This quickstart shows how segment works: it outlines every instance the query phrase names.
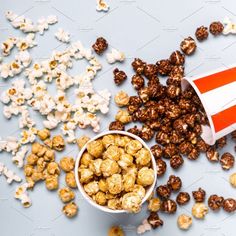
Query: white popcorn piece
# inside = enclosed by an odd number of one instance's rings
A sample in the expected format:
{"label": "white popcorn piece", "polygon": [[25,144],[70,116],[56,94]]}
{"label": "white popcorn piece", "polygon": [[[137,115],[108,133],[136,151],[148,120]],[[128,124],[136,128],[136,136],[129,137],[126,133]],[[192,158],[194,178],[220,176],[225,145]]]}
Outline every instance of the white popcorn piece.
{"label": "white popcorn piece", "polygon": [[230,18],[226,17],[225,17],[223,21],[224,25],[224,27],[223,34],[225,35],[232,34],[236,34],[236,24],[232,22]]}
{"label": "white popcorn piece", "polygon": [[73,122],[69,121],[71,122],[66,123],[68,124],[63,124],[63,126],[61,128],[63,135],[66,135],[67,136],[66,141],[69,143],[76,143],[76,139],[74,130],[76,129],[76,124],[77,126],[76,122],[74,122],[73,127],[70,127],[70,125],[72,125]]}
{"label": "white popcorn piece", "polygon": [[28,147],[27,146],[23,146],[12,158],[13,163],[15,163],[16,164],[18,168],[22,168],[24,164],[24,159],[28,151]]}
{"label": "white popcorn piece", "polygon": [[32,204],[31,200],[28,195],[26,192],[24,195],[23,193],[20,199],[21,201],[21,205],[22,203],[23,207],[27,208],[31,206]]}
{"label": "white popcorn piece", "polygon": [[18,187],[17,188],[15,192],[15,198],[20,200],[22,205],[26,208],[31,206],[32,204],[32,203],[28,195],[27,189],[29,188],[29,184],[27,183],[25,183],[23,184]]}
{"label": "white popcorn piece", "polygon": [[13,77],[13,72],[12,74],[11,68],[9,63],[2,63],[4,64],[0,65],[0,76],[5,79],[9,77]]}
{"label": "white popcorn piece", "polygon": [[99,11],[103,11],[107,12],[109,9],[109,7],[107,3],[103,0],[96,0],[97,2],[96,10]]}
{"label": "white popcorn piece", "polygon": [[121,62],[125,60],[125,56],[124,53],[117,50],[113,48],[112,50],[111,48],[111,52],[106,54],[107,62],[110,64],[112,64],[118,61],[119,62]]}
{"label": "white popcorn piece", "polygon": [[10,170],[5,166],[2,173],[3,173],[3,174],[6,178],[7,179],[7,183],[10,184],[14,181],[17,182],[21,182],[22,180],[21,178],[12,171]]}
{"label": "white popcorn piece", "polygon": [[37,28],[39,32],[41,35],[45,33],[43,32],[46,30],[48,30],[49,26],[47,19],[43,17],[41,17],[37,22]]}
{"label": "white popcorn piece", "polygon": [[17,40],[17,38],[13,37],[8,38],[5,42],[4,41],[1,45],[2,55],[5,56],[11,55],[10,54],[11,50],[13,49],[16,44]]}
{"label": "white popcorn piece", "polygon": [[49,15],[47,18],[47,23],[50,25],[54,24],[58,22],[57,16],[53,15]]}
{"label": "white popcorn piece", "polygon": [[15,75],[17,75],[21,73],[23,68],[20,61],[15,60],[11,62],[10,65],[10,69],[12,73],[12,77]]}
{"label": "white popcorn piece", "polygon": [[14,156],[18,150],[20,146],[19,142],[18,142],[17,138],[9,136],[10,137],[7,137],[4,141],[0,136],[0,152],[3,151],[5,151],[13,154]]}
{"label": "white popcorn piece", "polygon": [[141,223],[137,228],[137,234],[143,234],[147,231],[151,231],[152,227],[151,226],[148,222],[146,218],[145,220],[142,221],[142,225]]}
{"label": "white popcorn piece", "polygon": [[22,51],[17,54],[16,54],[15,58],[16,60],[21,62],[21,63],[24,67],[28,67],[30,64],[32,60],[32,59],[28,51],[26,50],[24,51]]}
{"label": "white popcorn piece", "polygon": [[60,90],[64,90],[63,91],[67,89],[73,85],[74,84],[74,80],[73,77],[69,76],[67,73],[61,72],[59,76],[56,80],[56,84],[58,89]]}
{"label": "white popcorn piece", "polygon": [[48,113],[47,120],[44,120],[43,123],[44,127],[51,130],[52,129],[56,128],[59,123],[59,120],[55,118],[53,114],[51,112],[49,115]]}
{"label": "white popcorn piece", "polygon": [[34,120],[30,118],[29,111],[26,109],[21,112],[21,116],[19,120],[19,128],[31,128],[35,125],[35,121]]}
{"label": "white popcorn piece", "polygon": [[35,141],[37,132],[37,129],[33,128],[29,128],[28,130],[23,130],[21,133],[22,139],[21,137],[20,143],[22,144],[33,143]]}
{"label": "white popcorn piece", "polygon": [[5,16],[7,20],[12,21],[17,18],[18,15],[9,10],[10,11],[6,11],[5,14]]}
{"label": "white popcorn piece", "polygon": [[62,42],[65,43],[69,43],[70,41],[70,35],[68,31],[67,33],[64,29],[60,28],[59,28],[57,32],[55,34],[56,39],[57,39]]}
{"label": "white popcorn piece", "polygon": [[31,33],[27,34],[27,36],[22,38],[17,38],[16,45],[19,51],[23,51],[29,48],[31,48],[37,45],[37,44],[34,39],[35,39],[35,35],[34,33]]}

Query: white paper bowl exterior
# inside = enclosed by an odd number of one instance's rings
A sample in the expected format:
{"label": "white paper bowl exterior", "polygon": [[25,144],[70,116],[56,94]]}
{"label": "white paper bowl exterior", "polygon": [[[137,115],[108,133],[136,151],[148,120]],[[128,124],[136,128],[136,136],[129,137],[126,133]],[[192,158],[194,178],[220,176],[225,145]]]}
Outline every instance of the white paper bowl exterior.
{"label": "white paper bowl exterior", "polygon": [[146,143],[140,138],[137,136],[128,132],[122,131],[108,131],[100,134],[91,139],[81,150],[78,155],[76,160],[75,167],[75,176],[77,185],[79,190],[82,195],[91,205],[100,210],[109,213],[127,213],[127,211],[123,210],[112,210],[105,206],[102,206],[98,204],[92,199],[91,199],[89,195],[85,192],[83,187],[79,180],[78,171],[80,160],[83,153],[84,153],[87,148],[87,144],[90,142],[109,134],[118,134],[128,136],[139,141],[144,147],[150,151],[151,157],[152,167],[154,171],[154,181],[152,185],[147,189],[146,194],[142,201],[142,204],[147,200],[152,193],[153,190],[155,186],[157,175],[157,170],[156,163],[155,159]]}

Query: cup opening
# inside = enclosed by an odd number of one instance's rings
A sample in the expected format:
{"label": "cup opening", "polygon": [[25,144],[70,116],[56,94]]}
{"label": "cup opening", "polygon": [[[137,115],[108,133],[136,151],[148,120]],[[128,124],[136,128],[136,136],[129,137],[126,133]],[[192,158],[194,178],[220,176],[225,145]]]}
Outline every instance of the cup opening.
{"label": "cup opening", "polygon": [[187,89],[190,85],[192,87],[197,94],[203,106],[207,116],[210,126],[206,125],[201,125],[202,127],[202,132],[201,137],[206,143],[210,145],[214,145],[216,141],[214,124],[213,123],[211,116],[208,111],[208,110],[207,106],[205,102],[202,98],[201,94],[198,89],[196,85],[193,83],[191,79],[183,78],[181,82],[181,87],[183,91]]}

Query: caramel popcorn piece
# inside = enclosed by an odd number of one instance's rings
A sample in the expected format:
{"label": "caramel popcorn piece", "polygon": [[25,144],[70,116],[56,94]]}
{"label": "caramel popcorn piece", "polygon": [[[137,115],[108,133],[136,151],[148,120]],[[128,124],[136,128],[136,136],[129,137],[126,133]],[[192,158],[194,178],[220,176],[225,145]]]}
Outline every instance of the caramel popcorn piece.
{"label": "caramel popcorn piece", "polygon": [[154,173],[153,169],[146,167],[141,168],[138,172],[137,183],[143,186],[148,186],[152,184],[153,184],[154,178]]}
{"label": "caramel popcorn piece", "polygon": [[93,141],[89,143],[88,142],[87,149],[88,153],[97,158],[101,156],[104,150],[104,147],[102,143],[102,140],[97,140]]}
{"label": "caramel popcorn piece", "polygon": [[41,129],[43,130],[39,130],[38,129],[37,134],[40,139],[40,140],[44,141],[50,137],[50,131],[47,129]]}
{"label": "caramel popcorn piece", "polygon": [[75,194],[74,193],[70,188],[66,187],[58,190],[58,194],[62,202],[66,203],[74,199],[75,198]]}
{"label": "caramel popcorn piece", "polygon": [[137,193],[129,192],[131,193],[127,193],[123,195],[122,200],[122,208],[125,210],[129,212],[136,213],[140,211],[140,207],[142,200],[138,194]]}
{"label": "caramel popcorn piece", "polygon": [[66,183],[68,187],[72,188],[76,188],[77,186],[74,172],[72,171],[68,173],[66,173],[65,180]]}
{"label": "caramel popcorn piece", "polygon": [[85,135],[84,135],[82,136],[76,140],[77,144],[80,150],[81,149],[82,149],[86,143],[91,139]]}
{"label": "caramel popcorn piece", "polygon": [[65,147],[65,143],[63,137],[60,135],[56,135],[58,136],[54,136],[52,139],[52,148],[56,150],[57,151],[63,151]]}
{"label": "caramel popcorn piece", "polygon": [[107,178],[108,191],[112,194],[119,194],[123,189],[122,176],[119,174],[113,174],[112,176]]}
{"label": "caramel popcorn piece", "polygon": [[62,211],[68,218],[72,218],[72,217],[76,216],[77,212],[78,212],[78,208],[76,204],[73,202],[71,202],[67,204],[63,207]]}
{"label": "caramel popcorn piece", "polygon": [[48,190],[54,190],[58,189],[59,185],[58,175],[48,175],[45,180],[45,183]]}
{"label": "caramel popcorn piece", "polygon": [[123,229],[119,226],[113,226],[109,229],[108,234],[108,236],[124,236],[125,235]]}
{"label": "caramel popcorn piece", "polygon": [[47,170],[48,174],[53,175],[59,175],[60,173],[60,169],[58,163],[54,162],[50,162],[47,167]]}
{"label": "caramel popcorn piece", "polygon": [[74,169],[75,163],[74,159],[71,157],[63,157],[60,161],[59,163],[60,167],[63,171],[68,172],[72,171]]}

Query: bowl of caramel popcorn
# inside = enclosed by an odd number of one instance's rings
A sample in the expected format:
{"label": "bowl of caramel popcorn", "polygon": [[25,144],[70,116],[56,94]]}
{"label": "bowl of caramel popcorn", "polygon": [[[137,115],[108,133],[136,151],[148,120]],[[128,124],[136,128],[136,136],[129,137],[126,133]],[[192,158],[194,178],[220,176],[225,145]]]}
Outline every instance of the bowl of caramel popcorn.
{"label": "bowl of caramel popcorn", "polygon": [[93,206],[103,211],[111,213],[136,213],[141,210],[141,206],[151,195],[155,186],[157,173],[157,169],[155,160],[147,144],[140,138],[133,134],[123,131],[108,131],[95,136],[94,138],[87,142],[81,150],[77,158],[75,168],[75,173],[77,185],[84,198]]}

